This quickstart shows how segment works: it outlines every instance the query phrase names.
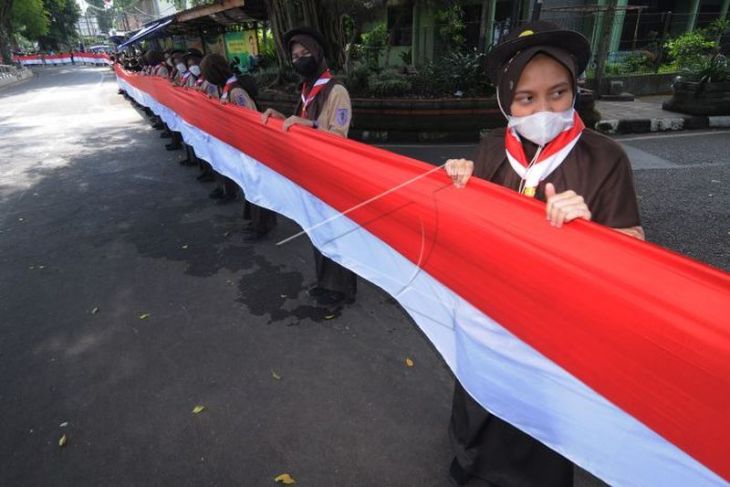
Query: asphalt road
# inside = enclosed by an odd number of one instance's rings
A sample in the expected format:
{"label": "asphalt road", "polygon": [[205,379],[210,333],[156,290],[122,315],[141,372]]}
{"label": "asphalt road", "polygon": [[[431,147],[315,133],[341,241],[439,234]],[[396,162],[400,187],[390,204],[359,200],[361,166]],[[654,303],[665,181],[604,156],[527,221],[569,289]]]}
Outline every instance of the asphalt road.
{"label": "asphalt road", "polygon": [[[180,152],[169,153],[141,114],[118,94],[108,69],[70,67],[39,70],[36,78],[0,92],[0,308],[2,339],[0,343],[0,482],[1,486],[268,486],[279,473],[291,473],[301,486],[444,486],[450,455],[447,433],[453,378],[435,351],[399,307],[383,292],[361,281],[357,303],[344,309],[320,310],[305,293],[314,280],[311,250],[304,238],[282,248],[272,243],[297,231],[293,222],[283,221],[266,242],[246,245],[240,237],[240,205],[216,206],[206,196],[211,187],[195,181],[196,170],[179,167]],[[721,267],[729,268],[728,183],[730,179],[727,134],[714,134],[633,139],[624,141],[662,167],[636,169],[644,223],[650,239]],[[462,146],[400,147],[391,148],[433,161],[470,150]],[[577,469],[576,486],[600,485],[599,481]],[[192,414],[195,405],[206,406],[202,414]],[[406,368],[407,356],[416,364]]]}

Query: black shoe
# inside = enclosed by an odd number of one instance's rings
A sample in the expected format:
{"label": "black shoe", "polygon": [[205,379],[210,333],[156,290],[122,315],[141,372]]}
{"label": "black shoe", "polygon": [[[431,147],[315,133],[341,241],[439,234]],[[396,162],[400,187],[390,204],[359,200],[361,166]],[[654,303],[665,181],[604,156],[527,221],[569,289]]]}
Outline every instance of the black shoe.
{"label": "black shoe", "polygon": [[449,468],[449,476],[453,484],[457,486],[464,486],[470,481],[471,477],[461,466],[455,456]]}
{"label": "black shoe", "polygon": [[188,166],[195,165],[195,162],[191,161],[190,159],[186,157],[186,158],[179,161],[178,160],[179,165],[184,166]]}
{"label": "black shoe", "polygon": [[157,129],[155,130],[160,130],[164,129],[164,124],[160,123],[154,123],[153,125],[152,123],[152,128]]}
{"label": "black shoe", "polygon": [[196,179],[200,182],[211,182],[215,181],[215,178],[213,174],[209,173],[203,173],[196,177]]}
{"label": "black shoe", "polygon": [[353,302],[353,299],[347,300],[345,294],[337,291],[324,290],[324,293],[316,297],[317,303],[322,306],[331,306],[348,302]]}
{"label": "black shoe", "polygon": [[171,143],[170,143],[165,145],[166,150],[171,151],[178,150],[182,148],[182,145],[178,143],[179,144]]}
{"label": "black shoe", "polygon": [[160,134],[160,138],[171,138],[171,133],[167,131],[165,131]]}
{"label": "black shoe", "polygon": [[308,290],[309,297],[310,296],[316,298],[323,295],[328,292],[327,291],[327,290],[321,287],[317,286],[314,287]]}
{"label": "black shoe", "polygon": [[217,205],[225,205],[233,202],[237,199],[235,194],[227,194],[223,193],[225,194],[219,199],[216,202]]}
{"label": "black shoe", "polygon": [[246,242],[255,242],[261,240],[265,235],[265,233],[263,233],[250,229],[246,230],[244,230],[242,234],[243,236],[243,240]]}
{"label": "black shoe", "polygon": [[209,193],[209,198],[214,199],[220,199],[224,197],[224,192],[222,188],[218,187]]}

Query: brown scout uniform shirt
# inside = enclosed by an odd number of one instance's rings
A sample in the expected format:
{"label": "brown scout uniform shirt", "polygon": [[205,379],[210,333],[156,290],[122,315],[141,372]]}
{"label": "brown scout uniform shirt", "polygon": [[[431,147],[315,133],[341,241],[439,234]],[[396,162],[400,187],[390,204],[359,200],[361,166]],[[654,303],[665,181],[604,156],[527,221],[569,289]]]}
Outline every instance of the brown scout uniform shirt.
{"label": "brown scout uniform shirt", "polygon": [[[347,89],[341,84],[333,80],[329,82],[309,106],[307,115],[310,120],[316,120],[320,130],[327,131],[343,137],[347,137],[349,132],[352,116],[352,110],[351,101]],[[295,112],[297,116],[301,116],[302,103],[300,100]]]}
{"label": "brown scout uniform shirt", "polygon": [[[556,169],[544,180],[539,183],[535,197],[545,202],[545,184],[554,183],[557,194],[571,189],[583,197],[592,215],[592,221],[613,228],[627,228],[641,225],[630,163],[623,149],[614,141],[589,129],[585,129],[572,150],[560,166]],[[504,142],[504,129],[496,129],[482,139],[473,159],[474,163],[474,176],[482,178],[517,191],[522,179],[511,167],[506,157]],[[538,149],[534,144],[527,142],[522,144],[529,160]]]}

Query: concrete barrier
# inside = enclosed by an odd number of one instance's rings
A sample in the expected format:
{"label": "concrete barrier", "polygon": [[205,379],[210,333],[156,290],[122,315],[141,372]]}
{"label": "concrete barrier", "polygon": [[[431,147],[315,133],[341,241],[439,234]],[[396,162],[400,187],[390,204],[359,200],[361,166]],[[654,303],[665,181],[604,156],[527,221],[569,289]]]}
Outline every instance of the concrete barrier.
{"label": "concrete barrier", "polygon": [[0,65],[0,88],[9,86],[34,76],[33,72],[29,69],[25,68],[19,68],[15,66],[7,65]]}

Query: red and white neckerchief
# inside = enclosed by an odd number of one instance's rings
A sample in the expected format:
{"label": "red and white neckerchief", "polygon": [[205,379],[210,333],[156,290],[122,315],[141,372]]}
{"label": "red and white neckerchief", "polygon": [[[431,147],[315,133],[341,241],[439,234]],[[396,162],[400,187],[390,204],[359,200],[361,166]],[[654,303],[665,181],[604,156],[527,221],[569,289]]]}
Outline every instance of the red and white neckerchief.
{"label": "red and white neckerchief", "polygon": [[203,84],[204,80],[204,76],[201,74],[198,78],[195,83],[196,86],[200,86]]}
{"label": "red and white neckerchief", "polygon": [[585,127],[584,123],[575,110],[572,126],[561,133],[536,153],[534,160],[530,161],[526,156],[519,135],[513,127],[508,127],[505,133],[505,146],[507,158],[512,168],[523,180],[524,189],[520,189],[521,194],[534,198],[538,184],[559,167],[578,141]]}
{"label": "red and white neckerchief", "polygon": [[183,75],[182,78],[182,82],[183,84],[186,83],[189,78],[192,74],[188,69]]}
{"label": "red and white neckerchief", "polygon": [[300,116],[303,118],[307,118],[306,109],[310,105],[317,95],[333,77],[329,69],[326,69],[309,90],[308,86],[305,82],[302,87],[301,99],[302,103],[302,108]]}
{"label": "red and white neckerchief", "polygon": [[229,93],[232,87],[237,81],[237,77],[233,74],[226,82],[223,89],[220,99],[224,101],[228,99]]}

